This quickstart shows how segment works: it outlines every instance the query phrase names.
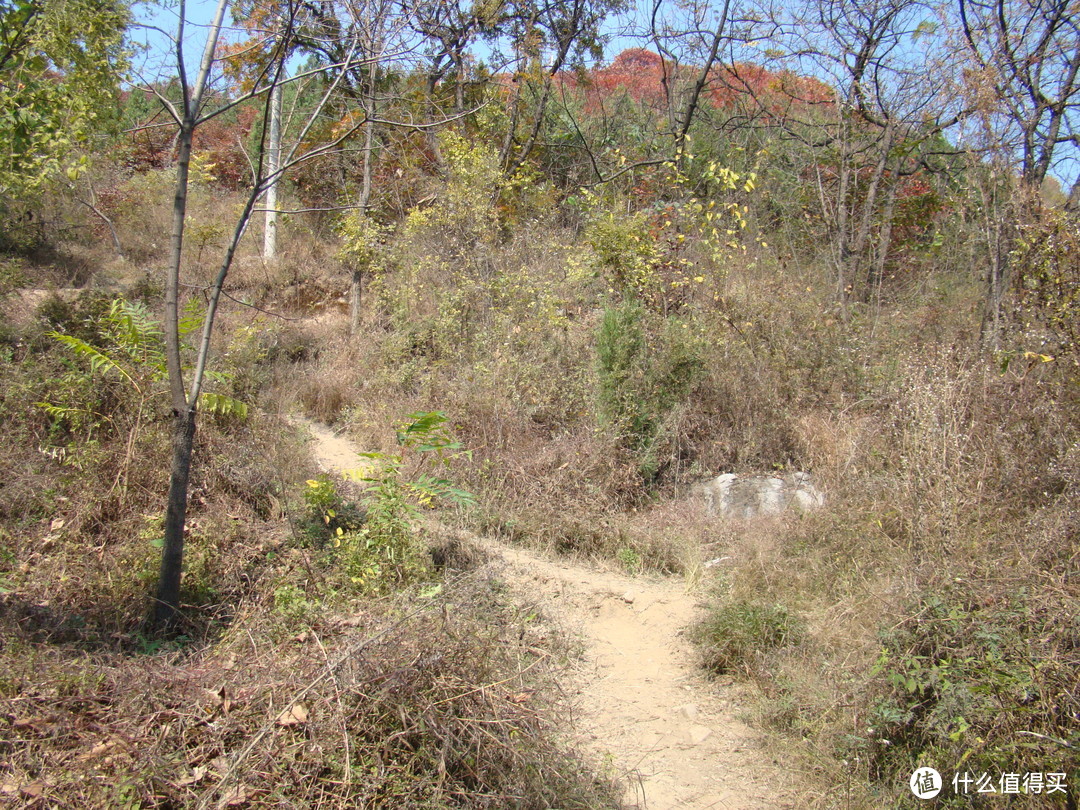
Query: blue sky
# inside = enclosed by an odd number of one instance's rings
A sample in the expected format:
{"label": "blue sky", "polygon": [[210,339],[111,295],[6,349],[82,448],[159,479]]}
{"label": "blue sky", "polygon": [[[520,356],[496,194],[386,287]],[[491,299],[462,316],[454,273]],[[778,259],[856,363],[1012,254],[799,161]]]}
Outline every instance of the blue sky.
{"label": "blue sky", "polygon": [[[133,39],[144,46],[144,52],[136,57],[137,82],[153,81],[175,76],[175,59],[172,54],[172,43],[177,27],[179,2],[175,0],[156,2],[138,0],[134,7],[135,19],[144,26],[133,31]],[[188,0],[186,7],[187,23],[185,27],[184,45],[185,63],[189,77],[197,71],[208,28],[218,5],[218,0]],[[1080,164],[1070,150],[1063,148],[1059,150],[1058,163],[1051,172],[1062,184],[1066,192],[1080,169]],[[609,44],[606,58],[609,59],[624,48],[644,44],[639,40],[631,40],[615,36]],[[624,17],[612,22],[612,32],[628,18]],[[641,15],[640,8],[631,8],[626,16]],[[225,25],[232,26],[232,16],[226,12]],[[230,38],[227,31],[223,37]]]}

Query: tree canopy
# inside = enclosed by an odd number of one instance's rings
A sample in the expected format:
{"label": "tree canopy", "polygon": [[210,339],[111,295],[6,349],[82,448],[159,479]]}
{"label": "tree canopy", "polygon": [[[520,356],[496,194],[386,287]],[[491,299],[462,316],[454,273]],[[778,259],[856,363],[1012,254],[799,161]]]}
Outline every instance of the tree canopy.
{"label": "tree canopy", "polygon": [[110,129],[117,119],[119,78],[125,62],[124,35],[129,18],[127,6],[122,0],[0,0],[0,200],[15,198],[35,190],[52,177],[64,171],[74,176],[81,164],[81,149],[95,136]]}

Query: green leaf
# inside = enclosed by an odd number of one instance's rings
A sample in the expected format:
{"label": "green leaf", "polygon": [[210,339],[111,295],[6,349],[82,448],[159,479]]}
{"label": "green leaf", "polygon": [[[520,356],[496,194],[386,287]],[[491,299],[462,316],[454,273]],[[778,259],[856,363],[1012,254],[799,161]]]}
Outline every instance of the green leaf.
{"label": "green leaf", "polygon": [[138,391],[138,386],[132,376],[118,363],[102,351],[83,340],[74,336],[51,331],[47,335],[72,350],[75,354],[89,360],[91,371],[105,374],[114,371],[122,376]]}
{"label": "green leaf", "polygon": [[200,407],[205,411],[219,415],[230,416],[245,420],[248,415],[248,407],[246,403],[227,396],[209,392],[202,392],[199,397]]}
{"label": "green leaf", "polygon": [[204,311],[200,302],[193,298],[188,300],[183,309],[183,315],[179,318],[178,325],[178,332],[180,337],[183,338],[202,327],[204,320]]}

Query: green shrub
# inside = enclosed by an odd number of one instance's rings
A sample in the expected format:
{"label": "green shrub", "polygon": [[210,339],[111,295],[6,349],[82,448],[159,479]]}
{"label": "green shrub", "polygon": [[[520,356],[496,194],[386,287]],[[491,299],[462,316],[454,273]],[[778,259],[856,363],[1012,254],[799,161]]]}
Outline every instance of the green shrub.
{"label": "green shrub", "polygon": [[[882,634],[882,650],[871,672],[872,684],[866,735],[852,741],[870,761],[872,778],[889,784],[909,773],[914,763],[931,763],[974,773],[1065,772],[1074,791],[1080,775],[1080,691],[1077,686],[1075,651],[1080,640],[1080,622],[1075,611],[1053,599],[1041,599],[1024,589],[1002,598],[957,585],[921,595],[903,622]],[[1036,796],[1028,796],[1029,806],[1042,806]],[[956,806],[968,806],[966,797],[956,796]]]}
{"label": "green shrub", "polygon": [[617,550],[616,556],[626,573],[631,576],[635,576],[642,572],[643,562],[640,554],[633,548],[624,546]]}
{"label": "green shrub", "polygon": [[303,590],[294,585],[288,584],[276,588],[273,595],[274,601],[274,610],[291,627],[309,623],[313,621],[318,612],[319,605],[311,600]]}
{"label": "green shrub", "polygon": [[693,629],[692,637],[702,648],[705,667],[715,673],[743,672],[747,674],[752,672],[764,652],[800,643],[805,631],[802,623],[783,606],[744,602],[735,602],[715,607],[709,616]]}
{"label": "green shrub", "polygon": [[592,249],[594,269],[599,273],[616,289],[629,296],[643,297],[655,292],[658,281],[656,266],[660,256],[660,251],[649,231],[650,224],[648,216],[641,211],[629,217],[613,209],[606,212],[594,215],[586,229],[584,237],[587,245]]}
{"label": "green shrub", "polygon": [[307,486],[303,494],[306,507],[305,514],[299,522],[299,529],[305,544],[323,547],[342,534],[359,530],[363,525],[365,516],[363,510],[356,504],[345,499],[329,476],[324,474],[306,482]]}
{"label": "green shrub", "polygon": [[427,547],[413,526],[422,509],[441,501],[458,504],[472,503],[472,496],[433,472],[446,467],[463,451],[444,426],[448,418],[441,412],[412,413],[397,432],[399,449],[392,453],[361,453],[366,463],[345,475],[365,488],[357,503],[345,498],[327,475],[309,480],[304,495],[307,511],[299,526],[303,542],[327,549],[333,561],[356,588],[367,594],[388,593],[430,575],[433,568]]}
{"label": "green shrub", "polygon": [[665,419],[687,396],[703,368],[702,360],[687,331],[674,318],[657,323],[637,300],[631,299],[622,305],[606,311],[598,334],[596,346],[598,365],[600,413],[615,429],[624,445],[638,456],[640,474],[647,483],[653,480],[661,466],[659,449],[664,437]]}

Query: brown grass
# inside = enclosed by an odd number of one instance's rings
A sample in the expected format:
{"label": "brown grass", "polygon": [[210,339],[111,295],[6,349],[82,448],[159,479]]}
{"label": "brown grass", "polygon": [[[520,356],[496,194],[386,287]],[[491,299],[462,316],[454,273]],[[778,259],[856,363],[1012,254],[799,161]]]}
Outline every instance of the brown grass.
{"label": "brown grass", "polygon": [[[622,295],[590,270],[575,235],[539,216],[507,237],[446,245],[434,231],[388,246],[383,276],[366,290],[362,335],[348,339],[342,297],[347,287],[324,222],[286,228],[281,262],[258,259],[255,227],[229,280],[229,294],[286,318],[229,306],[214,348],[226,391],[272,413],[299,412],[345,429],[367,450],[392,450],[395,426],[413,410],[444,410],[471,457],[455,466],[456,481],[477,494],[477,509],[447,516],[506,540],[703,580],[714,606],[778,605],[806,630],[797,644],[748,651],[744,669],[758,722],[774,735],[774,754],[807,776],[807,807],[897,806],[905,795],[904,769],[925,756],[948,768],[964,760],[988,769],[1076,769],[1075,745],[1080,464],[1075,368],[1025,360],[1022,329],[1008,336],[1015,351],[1008,373],[975,344],[980,292],[966,275],[924,267],[842,320],[829,305],[823,268],[781,262],[764,250],[718,267],[699,257],[709,279],[689,292],[658,294],[646,321],[652,356],[662,363],[683,326],[697,363],[685,395],[657,420],[652,475],[643,474],[643,454],[602,409],[596,345],[603,311]],[[60,805],[194,807],[230,798],[258,806],[604,806],[611,796],[554,743],[551,648],[488,571],[465,579],[411,613],[407,598],[352,603],[338,571],[294,539],[297,484],[311,472],[274,417],[201,427],[189,532],[189,645],[154,656],[137,633],[156,556],[150,546],[165,478],[165,412],[155,405],[135,431],[120,388],[71,383],[71,365],[48,346],[40,317],[26,317],[2,336],[7,373],[0,382],[0,552],[0,619],[9,633],[0,654],[1,741],[8,763],[0,789],[12,802]],[[751,523],[719,522],[684,500],[689,483],[706,474],[811,470],[829,498],[820,512]],[[238,198],[196,190],[188,261],[195,280],[209,280],[225,220]],[[161,260],[167,223],[126,213],[122,194],[115,213],[131,258],[111,271],[120,282],[137,282],[142,264]],[[50,423],[33,403],[50,396],[91,394],[112,420],[91,437]],[[951,677],[974,695],[996,695],[991,707],[925,680],[912,692],[895,684],[941,662],[956,662]],[[147,202],[168,196],[159,176],[146,175],[130,189]],[[295,701],[308,719],[282,726],[281,713]]]}
{"label": "brown grass", "polygon": [[103,653],[75,657],[61,648],[13,641],[0,659],[5,719],[1,740],[7,760],[0,791],[31,806],[112,807],[136,801],[146,806],[202,808],[240,802],[249,807],[303,806],[346,807],[614,807],[609,787],[591,778],[558,744],[558,722],[550,715],[553,649],[536,639],[551,636],[537,627],[534,615],[515,606],[489,571],[448,582],[441,597],[418,601],[412,596],[343,615],[324,614],[298,635],[276,643],[268,633],[276,618],[265,605],[245,608],[234,630],[209,649],[132,657]]}

